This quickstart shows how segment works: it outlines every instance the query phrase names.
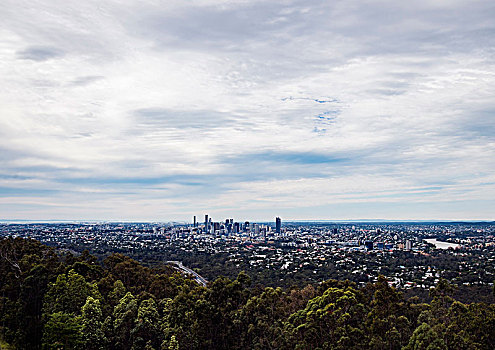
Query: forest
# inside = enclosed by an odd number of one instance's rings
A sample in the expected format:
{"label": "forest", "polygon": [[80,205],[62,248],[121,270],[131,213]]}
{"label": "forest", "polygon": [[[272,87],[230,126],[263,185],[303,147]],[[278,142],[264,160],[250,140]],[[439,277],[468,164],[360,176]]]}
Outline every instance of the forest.
{"label": "forest", "polygon": [[147,266],[122,254],[114,253],[101,260],[86,251],[79,255],[64,253],[33,240],[17,238],[0,239],[0,349],[171,349],[405,349],[495,349],[495,305],[483,302],[462,303],[454,298],[457,287],[442,279],[430,290],[428,301],[414,297],[406,297],[402,291],[396,290],[383,276],[361,288],[349,280],[329,280],[324,282],[284,288],[250,283],[253,279],[243,271],[234,278],[218,277],[204,288],[167,265],[158,264]]}

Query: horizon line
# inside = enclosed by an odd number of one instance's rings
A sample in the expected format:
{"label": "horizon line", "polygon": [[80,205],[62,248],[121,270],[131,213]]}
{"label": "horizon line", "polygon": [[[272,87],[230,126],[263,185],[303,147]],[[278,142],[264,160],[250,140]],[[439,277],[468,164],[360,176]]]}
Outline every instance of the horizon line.
{"label": "horizon line", "polygon": [[[458,219],[454,220],[450,219],[285,219],[281,218],[282,222],[291,223],[345,223],[495,223],[495,219]],[[188,224],[192,224],[192,221],[178,220],[112,220],[100,219],[96,220],[88,219],[38,219],[34,220],[28,219],[0,219],[0,223],[37,223],[41,224],[58,223],[151,223],[165,223]],[[248,220],[255,223],[266,223],[275,221],[275,217],[273,220]],[[202,223],[202,221],[197,221],[197,223]]]}

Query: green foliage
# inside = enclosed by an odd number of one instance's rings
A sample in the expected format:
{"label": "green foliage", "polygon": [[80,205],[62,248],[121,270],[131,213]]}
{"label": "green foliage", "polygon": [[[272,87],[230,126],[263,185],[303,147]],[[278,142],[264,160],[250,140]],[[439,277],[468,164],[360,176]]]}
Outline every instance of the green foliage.
{"label": "green foliage", "polygon": [[179,344],[175,336],[173,335],[172,335],[169,341],[164,340],[161,346],[161,350],[179,350]]}
{"label": "green foliage", "polygon": [[446,350],[447,347],[444,341],[435,330],[431,328],[427,323],[423,323],[415,330],[407,345],[402,349],[405,350]]}
{"label": "green foliage", "polygon": [[495,305],[482,303],[464,304],[455,299],[456,289],[445,280],[441,280],[430,292],[431,302],[422,304],[417,298],[407,298],[380,276],[376,282],[359,289],[353,282],[332,280],[316,285],[290,288],[251,286],[251,278],[241,271],[234,280],[220,276],[205,288],[172,270],[162,267],[146,267],[122,254],[114,254],[108,257],[102,266],[87,252],[79,256],[57,256],[52,250],[32,240],[0,239],[0,336],[2,347],[12,344],[15,349],[119,349],[175,350],[180,349],[372,349],[495,349]]}
{"label": "green foliage", "polygon": [[94,284],[87,283],[83,276],[77,274],[74,270],[70,270],[67,275],[63,274],[59,275],[54,283],[51,283],[44,299],[43,306],[43,312],[46,314],[50,314],[61,311],[74,314],[75,315],[80,313],[81,308],[85,303],[88,297],[91,296],[99,300],[101,297],[96,285]]}
{"label": "green foliage", "polygon": [[342,289],[336,288],[329,288],[322,295],[308,301],[306,307],[302,310],[296,312],[289,317],[286,329],[289,337],[288,345],[296,343],[301,349],[324,348],[334,348],[339,349],[362,348],[364,341],[364,332],[360,329],[365,313],[365,308],[362,302],[363,298],[362,293],[350,287]]}
{"label": "green foliage", "polygon": [[138,309],[137,314],[137,318],[135,322],[135,326],[131,332],[135,338],[139,338],[146,342],[148,345],[157,347],[160,345],[159,338],[160,334],[159,321],[160,318],[157,309],[155,301],[152,299],[147,299],[142,301]]}
{"label": "green foliage", "polygon": [[14,349],[11,345],[6,342],[0,337],[0,349],[5,350],[14,350]]}
{"label": "green foliage", "polygon": [[116,280],[113,286],[113,290],[108,294],[108,298],[109,302],[113,305],[115,305],[119,302],[121,298],[123,298],[126,293],[127,292],[125,287],[121,280]]}
{"label": "green foliage", "polygon": [[133,344],[131,332],[134,327],[138,309],[136,298],[129,291],[120,301],[118,305],[115,308],[113,314],[113,330],[115,337],[115,343],[119,349],[130,349]]}
{"label": "green foliage", "polygon": [[71,314],[61,312],[57,312],[50,315],[44,329],[42,343],[42,348],[47,350],[56,349],[79,349],[83,344],[82,326],[80,317],[76,317]]}
{"label": "green foliage", "polygon": [[246,304],[241,307],[236,316],[237,325],[241,339],[241,346],[246,348],[261,349],[280,348],[283,342],[283,320],[287,315],[289,299],[287,295],[279,288],[275,289],[268,286],[260,296],[254,296],[248,300]]}
{"label": "green foliage", "polygon": [[99,300],[94,298],[90,296],[87,300],[81,311],[82,315],[81,319],[82,321],[82,328],[81,330],[84,337],[85,344],[85,348],[89,350],[95,350],[104,349],[107,342],[105,335],[102,329],[102,312]]}

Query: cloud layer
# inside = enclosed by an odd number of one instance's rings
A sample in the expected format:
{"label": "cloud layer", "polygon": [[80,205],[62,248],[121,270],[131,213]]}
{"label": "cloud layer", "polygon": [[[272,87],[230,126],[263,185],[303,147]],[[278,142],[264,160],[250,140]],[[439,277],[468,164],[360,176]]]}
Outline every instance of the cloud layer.
{"label": "cloud layer", "polygon": [[8,0],[0,4],[0,214],[5,219],[189,220],[190,216],[208,213],[218,220],[230,216],[240,219],[270,220],[276,215],[290,219],[493,219],[495,205],[495,5],[489,1],[418,1],[411,3],[392,1],[277,1],[125,1],[69,1],[64,2]]}

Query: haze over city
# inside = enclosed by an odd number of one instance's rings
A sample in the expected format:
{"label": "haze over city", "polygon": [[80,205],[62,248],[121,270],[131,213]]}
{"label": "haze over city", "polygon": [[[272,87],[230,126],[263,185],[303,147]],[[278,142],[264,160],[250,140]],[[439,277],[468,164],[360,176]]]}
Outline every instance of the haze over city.
{"label": "haze over city", "polygon": [[43,1],[5,0],[0,5],[0,220],[191,220],[192,215],[270,221],[277,215],[286,220],[328,219],[429,220],[494,220],[495,199],[495,7],[493,1],[368,1],[276,1],[175,1],[159,2]]}

